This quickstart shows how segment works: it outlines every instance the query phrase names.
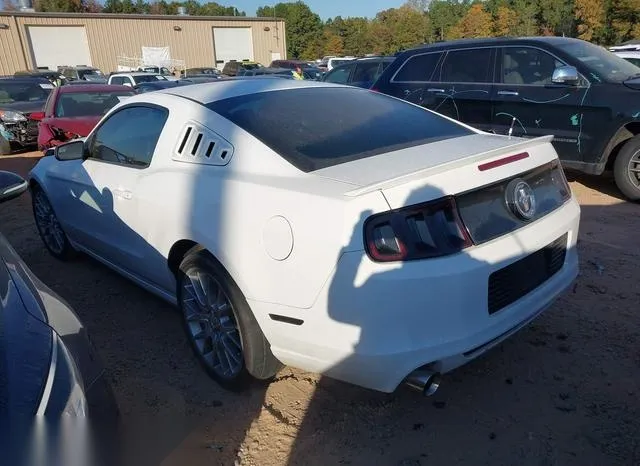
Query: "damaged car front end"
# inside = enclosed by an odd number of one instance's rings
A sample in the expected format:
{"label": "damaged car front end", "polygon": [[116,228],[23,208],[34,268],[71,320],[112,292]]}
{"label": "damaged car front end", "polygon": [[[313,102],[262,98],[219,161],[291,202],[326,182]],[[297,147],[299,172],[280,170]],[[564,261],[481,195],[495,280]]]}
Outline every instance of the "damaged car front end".
{"label": "damaged car front end", "polygon": [[25,78],[21,79],[0,79],[0,155],[9,155],[13,150],[28,147],[36,144],[38,135],[38,122],[30,118],[32,113],[41,112],[53,86],[45,80]]}

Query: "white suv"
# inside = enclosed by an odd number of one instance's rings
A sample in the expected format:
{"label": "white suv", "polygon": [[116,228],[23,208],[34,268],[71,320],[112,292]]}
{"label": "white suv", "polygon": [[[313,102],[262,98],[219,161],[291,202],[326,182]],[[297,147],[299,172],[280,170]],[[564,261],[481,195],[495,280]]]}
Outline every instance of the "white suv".
{"label": "white suv", "polygon": [[116,73],[109,76],[108,80],[108,84],[113,85],[123,85],[131,87],[134,87],[143,82],[154,82],[158,80],[166,81],[167,79],[163,76],[159,74],[144,72],[126,72],[124,73]]}

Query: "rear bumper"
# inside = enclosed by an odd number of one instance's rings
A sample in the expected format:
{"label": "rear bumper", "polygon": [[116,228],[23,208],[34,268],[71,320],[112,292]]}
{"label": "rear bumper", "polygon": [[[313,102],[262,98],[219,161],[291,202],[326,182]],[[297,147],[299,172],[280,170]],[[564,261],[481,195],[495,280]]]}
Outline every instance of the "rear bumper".
{"label": "rear bumper", "polygon": [[[384,392],[392,392],[411,371],[426,365],[444,373],[472,360],[527,324],[552,304],[559,295],[571,285],[578,273],[578,257],[576,248],[580,211],[576,201],[572,199],[560,209],[513,233],[447,258],[396,264],[379,264],[371,262],[362,251],[344,254],[313,307],[304,310],[257,302],[250,302],[276,357],[286,364]],[[490,316],[488,310],[488,282],[490,274],[543,248],[564,235],[568,236],[566,256],[562,268],[536,289]],[[282,315],[304,321],[300,326],[273,321],[268,314]]]}

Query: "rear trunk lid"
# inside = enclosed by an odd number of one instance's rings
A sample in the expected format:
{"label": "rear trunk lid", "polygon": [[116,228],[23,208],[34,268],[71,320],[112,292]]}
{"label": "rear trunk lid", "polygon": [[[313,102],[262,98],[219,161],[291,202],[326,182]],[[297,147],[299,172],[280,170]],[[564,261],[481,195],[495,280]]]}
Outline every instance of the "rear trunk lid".
{"label": "rear trunk lid", "polygon": [[[313,172],[318,175],[351,184],[353,188],[344,194],[349,197],[356,197],[375,191],[382,193],[391,209],[397,209],[447,197],[454,198],[461,218],[475,244],[480,244],[517,229],[545,215],[559,207],[570,198],[570,192],[553,146],[551,136],[532,139],[509,138],[505,136],[476,134],[458,138],[450,139],[334,166]],[[515,188],[519,181],[526,183],[535,203],[532,212],[520,213],[510,200],[516,195]]]}
{"label": "rear trunk lid", "polygon": [[[449,195],[454,195],[492,183],[520,172],[526,171],[558,159],[557,155],[551,144],[552,136],[530,139],[511,138],[497,135],[475,134],[467,136],[440,141],[341,164],[315,171],[315,175],[351,184],[355,188],[345,193],[350,198],[378,190],[383,192],[391,208],[398,208],[418,202],[423,202]],[[489,169],[480,170],[479,165],[523,153],[527,153],[526,158]]]}

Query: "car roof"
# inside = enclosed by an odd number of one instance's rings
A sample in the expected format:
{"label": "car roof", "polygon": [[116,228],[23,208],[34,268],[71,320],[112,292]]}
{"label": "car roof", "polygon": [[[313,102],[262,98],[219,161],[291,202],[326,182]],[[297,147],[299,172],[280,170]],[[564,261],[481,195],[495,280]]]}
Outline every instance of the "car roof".
{"label": "car roof", "polygon": [[46,83],[50,84],[49,80],[43,77],[37,76],[0,76],[0,81],[14,81],[18,82],[39,83]]}
{"label": "car roof", "polygon": [[313,81],[279,79],[274,77],[264,76],[257,77],[222,79],[214,82],[177,87],[158,91],[160,92],[182,97],[203,104],[207,104],[224,99],[257,93],[316,87],[330,87],[343,88],[344,86],[321,82]]}
{"label": "car roof", "polygon": [[114,91],[126,91],[133,92],[131,88],[127,86],[116,85],[96,84],[78,84],[80,85],[68,86],[64,86],[60,87],[60,93],[76,93],[97,92],[95,93]]}
{"label": "car roof", "polygon": [[160,74],[156,73],[152,73],[141,71],[137,71],[135,72],[118,72],[111,75],[109,76],[160,76]]}
{"label": "car roof", "polygon": [[498,37],[490,38],[468,39],[461,39],[424,44],[405,50],[405,52],[445,48],[453,46],[487,46],[512,43],[521,43],[564,44],[573,42],[578,43],[585,42],[579,39],[564,37],[548,36],[532,37]]}

